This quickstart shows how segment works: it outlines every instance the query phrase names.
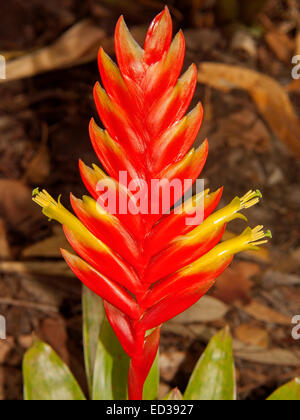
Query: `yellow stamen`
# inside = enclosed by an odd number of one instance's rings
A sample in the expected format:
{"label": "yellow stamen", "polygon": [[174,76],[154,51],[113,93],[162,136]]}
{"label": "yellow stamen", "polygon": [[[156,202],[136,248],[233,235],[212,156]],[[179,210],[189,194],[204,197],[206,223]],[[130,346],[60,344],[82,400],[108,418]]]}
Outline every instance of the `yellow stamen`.
{"label": "yellow stamen", "polygon": [[230,204],[209,216],[204,222],[188,234],[183,237],[175,239],[175,242],[183,242],[184,244],[189,243],[193,244],[202,242],[208,237],[215,231],[221,227],[226,223],[239,218],[247,222],[247,218],[243,214],[239,213],[241,210],[249,208],[258,203],[262,196],[259,190],[253,191],[251,190],[241,198],[237,197],[232,200]]}
{"label": "yellow stamen", "polygon": [[202,270],[210,271],[211,269],[215,269],[225,260],[235,254],[247,250],[257,250],[258,246],[268,242],[267,238],[272,238],[271,231],[263,232],[263,226],[257,226],[256,228],[252,229],[248,227],[242,234],[232,239],[226,241],[218,245],[209,252],[189,266],[182,270],[183,275],[187,275],[194,274]]}
{"label": "yellow stamen", "polygon": [[92,234],[78,219],[61,204],[59,197],[57,202],[45,189],[41,193],[37,188],[33,193],[33,201],[39,205],[43,208],[43,214],[49,218],[49,219],[53,219],[65,226],[75,234],[77,239],[83,241],[86,245],[99,250],[100,249],[103,251],[108,252],[109,248]]}
{"label": "yellow stamen", "polygon": [[240,210],[249,208],[257,204],[262,197],[262,195],[260,191],[259,190],[253,191],[251,190],[240,199],[241,205],[241,206]]}

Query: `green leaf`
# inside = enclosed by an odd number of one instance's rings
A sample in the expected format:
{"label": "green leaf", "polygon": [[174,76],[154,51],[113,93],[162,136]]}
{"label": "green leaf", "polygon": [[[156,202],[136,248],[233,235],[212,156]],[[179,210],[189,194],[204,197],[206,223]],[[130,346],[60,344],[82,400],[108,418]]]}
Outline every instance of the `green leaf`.
{"label": "green leaf", "polygon": [[24,357],[23,366],[24,394],[24,399],[28,401],[62,401],[85,400],[85,397],[77,382],[69,369],[53,350],[50,346],[38,340],[36,340],[31,348],[27,352]]}
{"label": "green leaf", "polygon": [[236,400],[236,393],[235,370],[232,349],[232,340],[228,328],[226,328],[213,337],[201,358],[196,366],[194,371],[190,379],[188,386],[184,395],[185,400]]}
{"label": "green leaf", "polygon": [[297,378],[292,381],[277,389],[268,399],[270,401],[295,401],[300,400],[300,378]]}
{"label": "green leaf", "polygon": [[117,338],[106,317],[105,317],[101,328],[100,337],[98,342],[94,373],[93,392],[93,400],[127,400],[127,382],[129,363],[129,358],[123,349]]}
{"label": "green leaf", "polygon": [[83,285],[82,294],[83,322],[83,333],[84,353],[86,373],[89,386],[90,395],[92,395],[93,385],[93,376],[95,364],[96,354],[100,331],[103,320],[105,315],[104,312],[103,303],[101,298],[84,286]]}
{"label": "green leaf", "polygon": [[158,352],[145,383],[143,393],[143,400],[154,400],[158,399],[159,381],[159,352]]}
{"label": "green leaf", "polygon": [[169,392],[163,399],[164,400],[174,400],[180,401],[178,400],[183,400],[183,396],[179,389],[177,388],[175,388]]}

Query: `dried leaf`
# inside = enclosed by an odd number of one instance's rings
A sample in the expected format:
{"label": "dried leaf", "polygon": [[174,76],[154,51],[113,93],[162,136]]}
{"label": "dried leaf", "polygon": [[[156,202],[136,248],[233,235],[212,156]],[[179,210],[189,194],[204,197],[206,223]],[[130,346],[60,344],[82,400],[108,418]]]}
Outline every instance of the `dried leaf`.
{"label": "dried leaf", "polygon": [[226,92],[236,89],[242,89],[248,91],[255,102],[261,114],[272,130],[296,157],[300,158],[300,140],[299,136],[300,128],[300,122],[289,98],[283,87],[275,80],[270,77],[255,71],[235,66],[216,63],[204,63],[199,66],[198,81]]}
{"label": "dried leaf", "polygon": [[172,320],[172,323],[182,323],[184,324],[200,322],[211,322],[220,319],[224,318],[229,309],[228,306],[223,303],[219,300],[215,298],[208,296],[204,296],[201,300],[188,310],[178,316]]}
{"label": "dried leaf", "polygon": [[[46,72],[64,68],[69,68],[81,64],[90,62],[96,60],[100,44],[109,53],[113,51],[114,45],[114,38],[106,38],[106,33],[102,29],[95,25],[88,19],[84,19],[74,25],[67,31],[56,41],[51,45],[13,60],[7,61],[6,72],[6,80],[1,80],[2,84],[8,81],[31,77]],[[138,41],[143,40],[146,30],[143,26],[133,28],[132,33]]]}
{"label": "dried leaf", "polygon": [[73,273],[69,269],[64,261],[55,262],[55,264],[51,261],[46,261],[44,262],[40,261],[24,262],[9,261],[5,262],[0,262],[0,272],[9,273],[18,273],[23,274],[42,275],[55,276],[70,277],[74,277]]}
{"label": "dried leaf", "polygon": [[0,218],[0,259],[9,259],[11,256],[11,252],[7,237],[6,232],[6,230],[3,222]]}
{"label": "dried leaf", "polygon": [[254,112],[247,109],[242,109],[237,112],[218,120],[218,129],[215,135],[222,142],[229,145],[231,147],[242,147],[248,150],[254,151],[258,153],[268,153],[271,149],[271,137],[268,129],[264,123],[254,110]]}
{"label": "dried leaf", "polygon": [[257,46],[255,41],[250,32],[242,29],[238,29],[234,34],[231,44],[231,48],[233,52],[241,55],[247,58],[256,59],[257,55]]}
{"label": "dried leaf", "polygon": [[36,209],[32,201],[32,191],[23,183],[19,181],[6,179],[0,179],[0,194],[1,198],[0,207],[0,217],[4,219],[8,228],[25,236],[31,237],[32,233],[40,230],[47,225],[39,209]]}
{"label": "dried leaf", "polygon": [[48,258],[60,258],[61,256],[60,249],[62,248],[67,249],[71,251],[71,248],[67,242],[63,232],[60,226],[57,230],[55,235],[51,237],[39,242],[24,249],[22,253],[22,257],[27,258],[41,258],[39,257]]}
{"label": "dried leaf", "polygon": [[300,304],[300,290],[295,288],[296,287],[281,287],[281,291],[282,291],[287,301],[294,302],[298,305],[299,308]]}
{"label": "dried leaf", "polygon": [[279,272],[279,271],[268,270],[265,274],[263,279],[263,283],[265,287],[269,288],[273,288],[276,286],[281,286],[283,285],[287,286],[300,285],[300,276],[288,274],[288,273]]}
{"label": "dried leaf", "polygon": [[48,343],[59,356],[63,361],[64,363],[69,364],[69,352],[67,346],[67,342],[68,338],[66,330],[66,326],[64,320],[59,317],[54,318],[46,318],[42,323],[38,332],[38,335],[41,340]]}
{"label": "dried leaf", "polygon": [[185,352],[181,351],[177,351],[171,350],[173,351],[166,352],[162,352],[159,359],[159,364],[161,377],[164,381],[169,382],[173,380],[176,374],[179,369],[179,367],[184,361],[186,357],[186,356]]}
{"label": "dried leaf", "polygon": [[254,345],[258,347],[267,348],[269,344],[269,336],[268,332],[264,329],[250,323],[251,324],[243,324],[236,328],[235,331],[235,336],[242,342],[248,344]]}
{"label": "dried leaf", "polygon": [[245,306],[238,305],[241,309],[251,316],[257,320],[269,323],[281,325],[291,325],[291,319],[288,317],[262,304],[258,302],[253,300],[249,305]]}
{"label": "dried leaf", "polygon": [[288,35],[275,29],[271,29],[273,30],[266,32],[265,39],[268,45],[277,57],[280,60],[284,62],[289,62],[293,54],[295,46],[294,42],[288,37]]}
{"label": "dried leaf", "polygon": [[296,80],[294,80],[285,87],[287,88],[285,88],[287,92],[299,92],[300,90],[300,79]]}
{"label": "dried leaf", "polygon": [[15,346],[14,338],[12,337],[8,337],[4,340],[1,340],[0,353],[0,364],[3,365],[10,359],[10,355]]}
{"label": "dried leaf", "polygon": [[77,61],[83,58],[93,50],[97,51],[100,43],[105,36],[105,32],[101,29],[93,24],[90,20],[86,19],[77,23],[67,31],[55,42],[51,45],[29,54],[8,62],[6,68],[7,76],[6,81],[29,77],[52,70],[71,66]]}
{"label": "dried leaf", "polygon": [[234,340],[233,347],[235,356],[243,360],[269,365],[282,366],[293,366],[297,367],[300,366],[300,351],[292,351],[284,349],[279,348],[267,349],[263,349],[256,346],[252,346],[248,344],[242,343],[238,340]]}
{"label": "dried leaf", "polygon": [[216,287],[214,292],[214,296],[229,304],[233,303],[238,300],[249,302],[250,298],[249,292],[253,285],[253,282],[249,279],[257,274],[261,270],[257,264],[245,262],[239,262],[234,265],[221,275],[217,280]]}
{"label": "dried leaf", "polygon": [[296,42],[295,40],[296,44],[295,55],[300,55],[300,30],[299,30],[296,36]]}
{"label": "dried leaf", "polygon": [[28,166],[26,172],[24,176],[24,182],[35,185],[40,185],[44,183],[50,173],[50,156],[47,144],[48,136],[48,127],[45,125],[43,129],[42,141],[36,154]]}

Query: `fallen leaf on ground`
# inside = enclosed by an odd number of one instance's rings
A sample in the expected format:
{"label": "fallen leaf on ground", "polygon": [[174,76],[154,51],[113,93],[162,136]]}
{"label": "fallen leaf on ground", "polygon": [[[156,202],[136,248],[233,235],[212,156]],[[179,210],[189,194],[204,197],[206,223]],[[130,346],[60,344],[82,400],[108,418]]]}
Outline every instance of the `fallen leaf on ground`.
{"label": "fallen leaf on ground", "polygon": [[276,267],[280,272],[293,273],[299,273],[300,265],[300,247],[298,247],[287,254],[286,252],[284,253],[282,257],[278,262],[277,266]]}
{"label": "fallen leaf on ground", "polygon": [[14,339],[13,337],[8,337],[4,340],[0,340],[0,364],[4,364],[8,361],[10,353],[11,353],[15,346]]}
{"label": "fallen leaf on ground", "polygon": [[6,81],[29,77],[48,71],[65,67],[71,65],[78,60],[90,52],[89,50],[98,48],[100,43],[105,36],[105,32],[101,29],[93,24],[90,20],[86,19],[77,23],[68,30],[55,42],[51,45],[11,61],[7,61],[6,72],[7,76]]}
{"label": "fallen leaf on ground", "polygon": [[0,216],[5,222],[7,227],[15,232],[31,237],[33,231],[38,237],[38,232],[42,232],[42,228],[49,229],[47,220],[43,216],[39,208],[36,207],[32,201],[32,192],[30,188],[20,181],[4,179],[0,179],[0,194],[1,198],[0,207]]}
{"label": "fallen leaf on ground", "polygon": [[268,365],[285,366],[293,366],[297,367],[300,366],[300,351],[281,349],[282,348],[264,349],[260,348],[256,346],[252,346],[248,344],[243,343],[237,340],[233,340],[233,346],[235,357],[248,361],[253,362],[260,363]]}
{"label": "fallen leaf on ground", "polygon": [[296,157],[300,158],[300,139],[299,135],[300,129],[300,122],[286,91],[277,81],[266,75],[249,69],[236,66],[217,63],[202,63],[199,67],[198,82],[208,85],[225,92],[229,92],[234,89],[242,89],[248,91],[255,102],[259,111],[274,133],[287,147]]}
{"label": "fallen leaf on ground", "polygon": [[6,366],[0,366],[0,400],[8,400],[6,399],[15,400],[20,400],[20,390],[22,386],[22,376],[19,366],[18,368],[14,368]]}
{"label": "fallen leaf on ground", "polygon": [[179,323],[186,324],[200,322],[211,322],[223,318],[229,310],[228,306],[219,300],[210,296],[204,296],[202,299],[188,310],[173,319],[172,318],[172,323]]}
{"label": "fallen leaf on ground", "polygon": [[244,306],[237,304],[238,307],[257,320],[265,322],[270,323],[281,325],[291,325],[291,319],[288,317],[254,300],[248,305]]}
{"label": "fallen leaf on ground", "polygon": [[47,342],[62,359],[67,365],[69,362],[69,353],[67,347],[67,343],[68,337],[67,335],[65,321],[61,318],[46,318],[42,323],[40,328],[38,332],[38,336],[40,337],[42,341]]}
{"label": "fallen leaf on ground", "polygon": [[257,46],[255,41],[253,37],[250,33],[249,31],[242,29],[238,29],[234,34],[234,35],[231,42],[231,48],[233,52],[243,57],[243,58],[247,58],[256,59],[257,55]]}
{"label": "fallen leaf on ground", "polygon": [[55,276],[70,277],[75,277],[64,261],[61,261],[53,263],[53,261],[37,261],[27,262],[9,261],[0,262],[0,272],[9,273],[18,273],[23,274],[42,275]]}
{"label": "fallen leaf on ground", "polygon": [[186,356],[185,352],[181,351],[171,351],[169,352],[164,352],[160,354],[159,363],[161,377],[164,381],[169,382],[173,379],[177,372],[179,367],[182,363],[185,360]]}
{"label": "fallen leaf on ground", "polygon": [[56,233],[51,237],[39,242],[24,249],[22,253],[22,257],[27,258],[41,258],[39,257],[48,258],[60,258],[61,254],[60,249],[62,248],[67,249],[71,251],[71,248],[67,242],[63,231],[59,225],[58,229],[54,229]]}
{"label": "fallen leaf on ground", "polygon": [[247,109],[243,109],[223,118],[218,121],[218,129],[214,136],[218,137],[223,144],[227,144],[231,147],[242,147],[247,150],[254,151],[258,153],[266,153],[271,151],[271,139],[269,131],[263,122],[256,113]]}
{"label": "fallen leaf on ground", "polygon": [[32,160],[29,164],[26,170],[24,177],[24,182],[28,183],[32,185],[42,185],[50,174],[50,156],[47,144],[48,138],[48,127],[45,125],[43,128],[43,132],[40,146],[36,154]]}
{"label": "fallen leaf on ground", "polygon": [[287,301],[292,301],[298,304],[300,308],[300,290],[295,288],[296,287],[289,287],[283,286],[285,287],[281,287],[281,291],[282,291]]}
{"label": "fallen leaf on ground", "polygon": [[[106,33],[89,19],[84,19],[74,25],[68,30],[56,41],[51,45],[13,60],[8,61],[6,67],[6,80],[1,80],[2,84],[8,81],[31,77],[46,72],[64,68],[68,68],[95,60],[97,56],[100,45],[109,53],[113,52],[114,45],[114,37],[106,38]],[[139,40],[143,39],[145,32],[145,27],[137,27],[132,30],[133,35]]]}
{"label": "fallen leaf on ground", "polygon": [[0,218],[0,259],[9,259],[11,256],[11,252],[7,237],[6,232],[5,226],[2,220]]}
{"label": "fallen leaf on ground", "polygon": [[295,79],[297,80],[294,80],[285,87],[286,91],[289,92],[299,92],[300,90],[300,79]]}
{"label": "fallen leaf on ground", "polygon": [[295,47],[295,43],[290,39],[288,35],[275,29],[267,32],[265,36],[265,39],[269,47],[274,53],[280,61],[282,61],[286,63],[289,62],[293,54]]}
{"label": "fallen leaf on ground", "polygon": [[216,283],[216,287],[214,290],[214,296],[229,304],[233,303],[238,300],[241,300],[245,302],[249,302],[250,298],[249,292],[252,287],[254,283],[249,279],[260,272],[260,268],[257,264],[245,262],[240,262],[233,265],[222,274],[218,279]]}
{"label": "fallen leaf on ground", "polygon": [[298,30],[298,32],[296,36],[296,42],[295,55],[300,55],[300,30]]}
{"label": "fallen leaf on ground", "polygon": [[57,313],[59,312],[59,308],[54,306],[32,302],[28,300],[13,299],[8,297],[0,297],[0,305],[6,305],[12,307],[30,309],[43,312],[50,313]]}
{"label": "fallen leaf on ground", "polygon": [[266,329],[262,328],[250,323],[246,324],[243,324],[236,328],[235,331],[235,335],[237,339],[244,343],[253,345],[264,348],[267,348],[269,344],[269,335]]}
{"label": "fallen leaf on ground", "polygon": [[[165,323],[163,327],[163,331],[167,333],[175,334],[175,335],[183,337],[194,338],[195,336],[195,334],[190,327],[191,326],[183,325],[185,324],[173,323],[172,321],[168,321],[170,322]],[[204,326],[201,327],[205,328]]]}
{"label": "fallen leaf on ground", "polygon": [[26,291],[31,301],[33,300],[39,304],[42,304],[51,307],[55,308],[59,308],[65,299],[65,295],[64,291],[58,289],[49,282],[45,281],[42,281],[39,279],[24,277],[22,280],[22,284],[24,291]]}
{"label": "fallen leaf on ground", "polygon": [[18,338],[18,342],[22,348],[27,349],[28,349],[32,346],[33,340],[34,339],[33,334],[28,334],[30,335],[20,335]]}

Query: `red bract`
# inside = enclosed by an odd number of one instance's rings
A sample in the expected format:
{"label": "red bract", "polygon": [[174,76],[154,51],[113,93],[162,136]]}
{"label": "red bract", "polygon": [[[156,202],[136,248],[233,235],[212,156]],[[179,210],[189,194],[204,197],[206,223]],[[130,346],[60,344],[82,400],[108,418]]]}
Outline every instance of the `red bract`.
{"label": "red bract", "polygon": [[[80,162],[82,179],[93,198],[85,196],[80,200],[71,195],[71,203],[77,218],[46,192],[35,192],[34,200],[43,207],[43,214],[62,223],[68,240],[79,257],[62,250],[63,257],[76,275],[86,286],[103,298],[107,317],[123,347],[131,359],[129,373],[128,390],[130,399],[141,399],[144,384],[158,350],[161,324],[187,309],[202,297],[231,262],[234,254],[264,243],[271,232],[264,233],[261,225],[254,229],[247,228],[242,235],[219,244],[229,221],[238,218],[246,219],[238,212],[257,203],[261,197],[258,191],[251,191],[241,198],[236,198],[225,208],[213,213],[221,198],[222,189],[210,194],[208,190],[198,194],[185,203],[180,212],[176,209],[165,214],[186,191],[184,185],[170,201],[166,210],[159,206],[158,214],[139,212],[139,200],[144,198],[143,188],[147,185],[149,192],[152,180],[184,181],[189,178],[194,183],[202,171],[208,152],[207,140],[197,149],[189,150],[197,137],[203,118],[203,107],[199,104],[186,116],[197,84],[197,70],[194,64],[179,78],[184,61],[185,43],[182,32],[178,33],[172,43],[172,21],[167,8],[154,19],[149,29],[143,49],[135,42],[121,17],[116,27],[115,44],[119,69],[101,48],[99,55],[99,68],[104,89],[97,83],[94,90],[96,105],[105,130],[100,129],[93,119],[90,125],[90,137],[96,153],[108,175],[96,166],[90,168]],[[116,196],[115,211],[106,211],[106,201],[103,197],[103,186]],[[162,203],[162,189],[158,195],[147,194],[148,207]],[[203,213],[196,226],[186,223],[187,217],[195,216],[201,207]],[[129,188],[129,181],[134,181],[140,196],[138,200]],[[120,211],[124,203],[131,206],[131,212]],[[120,181],[119,174],[126,173],[126,181]]]}

